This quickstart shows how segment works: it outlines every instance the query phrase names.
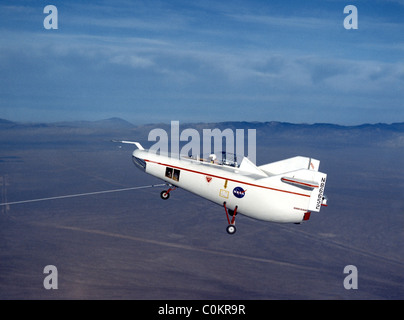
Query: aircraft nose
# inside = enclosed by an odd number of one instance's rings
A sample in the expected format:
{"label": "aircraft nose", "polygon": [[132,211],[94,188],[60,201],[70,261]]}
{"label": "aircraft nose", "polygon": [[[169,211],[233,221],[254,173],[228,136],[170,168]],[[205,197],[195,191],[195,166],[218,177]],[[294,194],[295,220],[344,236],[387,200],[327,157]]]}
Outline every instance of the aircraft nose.
{"label": "aircraft nose", "polygon": [[146,162],[140,157],[139,156],[136,151],[138,151],[139,150],[135,150],[132,155],[132,160],[137,167],[143,171],[147,170],[146,169]]}

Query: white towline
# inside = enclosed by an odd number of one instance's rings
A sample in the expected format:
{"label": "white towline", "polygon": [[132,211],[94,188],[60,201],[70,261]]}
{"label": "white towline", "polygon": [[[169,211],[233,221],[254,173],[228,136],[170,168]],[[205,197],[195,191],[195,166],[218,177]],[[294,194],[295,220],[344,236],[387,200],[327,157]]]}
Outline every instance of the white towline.
{"label": "white towline", "polygon": [[35,199],[18,201],[3,203],[0,204],[0,206],[3,206],[19,204],[36,202],[60,199],[78,197],[87,196],[101,194],[119,192],[127,191],[132,190],[142,189],[156,187],[164,186],[167,184],[156,184],[152,185],[143,186],[124,188],[120,189],[116,189],[101,191],[92,192],[76,194],[66,195],[60,196],[50,197]]}

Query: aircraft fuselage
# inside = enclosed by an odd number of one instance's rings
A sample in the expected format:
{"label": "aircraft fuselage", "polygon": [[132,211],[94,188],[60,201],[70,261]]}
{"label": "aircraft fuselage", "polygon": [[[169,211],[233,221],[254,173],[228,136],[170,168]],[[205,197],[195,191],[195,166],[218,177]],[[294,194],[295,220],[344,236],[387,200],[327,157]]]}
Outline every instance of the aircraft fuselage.
{"label": "aircraft fuselage", "polygon": [[[312,187],[308,184],[290,178],[282,180],[285,175],[281,174],[270,175],[257,168],[253,170],[243,170],[243,164],[239,167],[228,166],[212,162],[186,158],[173,158],[168,156],[151,153],[146,150],[137,149],[133,153],[133,160],[136,165],[147,173],[165,181],[174,186],[184,189],[220,205],[226,204],[227,208],[252,218],[273,222],[288,223],[299,223],[303,220],[308,220],[311,211],[320,211],[315,208],[320,197],[323,203],[323,194],[318,192],[319,186]],[[318,172],[300,173],[313,176],[318,180],[324,179],[323,190],[326,175]],[[315,188],[317,193],[312,193]]]}

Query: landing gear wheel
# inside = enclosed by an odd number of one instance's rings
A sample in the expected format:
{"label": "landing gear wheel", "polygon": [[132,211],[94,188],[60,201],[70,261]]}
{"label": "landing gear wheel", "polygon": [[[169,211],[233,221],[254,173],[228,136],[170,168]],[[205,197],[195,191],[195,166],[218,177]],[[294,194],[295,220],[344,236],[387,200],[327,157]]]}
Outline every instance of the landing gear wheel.
{"label": "landing gear wheel", "polygon": [[231,225],[233,224],[229,225],[228,225],[226,229],[226,230],[228,234],[234,234],[236,232],[236,228],[235,225]]}
{"label": "landing gear wheel", "polygon": [[170,196],[170,193],[165,190],[161,192],[160,195],[163,200],[167,200]]}

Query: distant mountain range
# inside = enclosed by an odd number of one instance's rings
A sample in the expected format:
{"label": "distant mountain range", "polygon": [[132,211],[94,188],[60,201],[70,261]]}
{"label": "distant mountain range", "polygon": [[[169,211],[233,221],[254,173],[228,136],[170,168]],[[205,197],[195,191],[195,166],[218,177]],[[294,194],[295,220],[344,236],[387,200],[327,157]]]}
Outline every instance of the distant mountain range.
{"label": "distant mountain range", "polygon": [[58,122],[46,123],[24,122],[15,122],[4,119],[0,119],[0,129],[19,128],[53,128],[57,127],[62,128],[64,127],[77,128],[133,128],[136,126],[125,120],[118,118],[112,118],[108,119],[95,121],[70,121]]}
{"label": "distant mountain range", "polygon": [[[365,124],[350,126],[346,126],[328,123],[300,124],[274,121],[266,122],[259,122],[255,121],[251,122],[241,121],[227,121],[229,122],[205,123],[179,123],[186,128],[223,128],[238,129],[243,128],[271,130],[311,130],[315,129],[326,130],[372,130],[381,131],[383,130],[399,132],[404,132],[404,122],[388,124],[383,123],[369,124]],[[107,128],[126,129],[139,127],[152,126],[169,127],[171,124],[159,124],[135,125],[123,119],[116,117],[94,121],[69,121],[45,123],[39,122],[16,122],[0,118],[0,129],[15,128],[27,128],[32,127],[36,128],[53,127],[74,127],[97,128]]]}
{"label": "distant mountain range", "polygon": [[[374,145],[392,147],[404,147],[404,122],[388,124],[383,123],[348,126],[327,123],[301,124],[274,121],[268,122],[241,122],[228,121],[230,122],[206,123],[180,123],[180,131],[189,128],[194,128],[200,132],[204,129],[210,129],[217,128],[221,130],[228,129],[256,129],[258,141],[270,144],[282,144],[290,142],[316,145],[320,144],[346,145]],[[0,131],[9,130],[23,134],[25,129],[28,135],[55,135],[59,137],[66,134],[72,135],[95,135],[112,136],[116,138],[147,140],[148,134],[153,128],[161,128],[170,133],[170,124],[158,124],[136,125],[120,118],[111,118],[97,121],[72,121],[48,123],[36,123],[14,122],[0,118]]]}

